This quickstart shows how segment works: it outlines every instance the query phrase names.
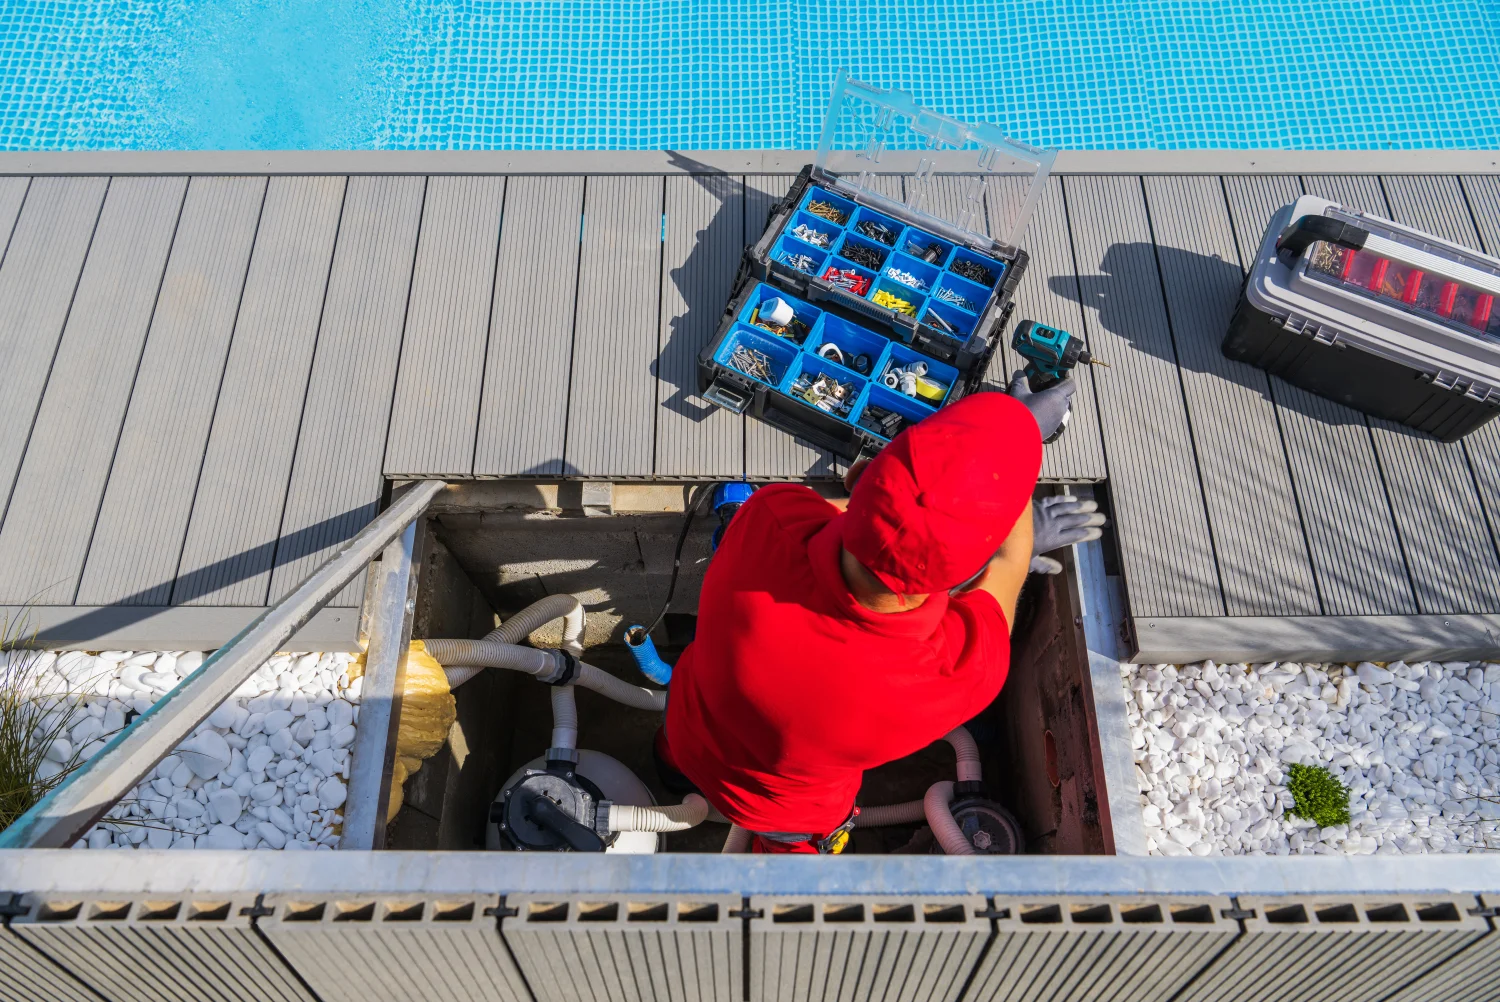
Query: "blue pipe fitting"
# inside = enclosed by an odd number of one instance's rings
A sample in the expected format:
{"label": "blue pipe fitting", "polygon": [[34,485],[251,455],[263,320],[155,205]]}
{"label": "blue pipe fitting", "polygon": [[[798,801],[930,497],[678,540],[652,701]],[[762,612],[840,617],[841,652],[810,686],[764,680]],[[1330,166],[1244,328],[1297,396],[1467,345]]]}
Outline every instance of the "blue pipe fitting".
{"label": "blue pipe fitting", "polygon": [[649,680],[657,685],[666,686],[670,684],[672,669],[659,655],[653,641],[642,625],[633,625],[624,632],[625,642],[642,674]]}
{"label": "blue pipe fitting", "polygon": [[742,504],[749,500],[755,489],[752,485],[741,481],[723,482],[716,486],[712,501],[713,510],[719,521],[711,540],[711,553],[716,551],[731,520]]}

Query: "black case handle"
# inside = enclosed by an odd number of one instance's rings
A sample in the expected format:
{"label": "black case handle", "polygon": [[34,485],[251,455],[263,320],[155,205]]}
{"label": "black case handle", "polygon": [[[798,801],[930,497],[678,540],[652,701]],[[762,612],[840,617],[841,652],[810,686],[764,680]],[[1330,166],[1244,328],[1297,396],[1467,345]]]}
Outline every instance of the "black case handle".
{"label": "black case handle", "polygon": [[1276,246],[1278,253],[1288,253],[1299,256],[1314,242],[1328,242],[1356,251],[1363,249],[1369,232],[1353,224],[1330,217],[1309,215],[1302,217],[1283,229],[1277,240]]}

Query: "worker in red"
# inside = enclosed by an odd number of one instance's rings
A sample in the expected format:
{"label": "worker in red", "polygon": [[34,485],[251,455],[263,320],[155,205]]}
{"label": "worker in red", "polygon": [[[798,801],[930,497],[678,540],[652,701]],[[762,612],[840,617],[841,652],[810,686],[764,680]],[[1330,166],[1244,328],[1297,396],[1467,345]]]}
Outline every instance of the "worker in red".
{"label": "worker in red", "polygon": [[[1051,395],[977,393],[908,428],[871,461],[849,470],[847,503],[826,500],[804,485],[782,484],[759,489],[735,516],[708,569],[700,595],[697,634],[674,666],[666,719],[655,748],[665,777],[680,772],[730,821],[754,833],[755,852],[838,852],[846,841],[864,771],[922,749],[981,712],[998,694],[1009,668],[1009,635],[1020,591],[1034,554],[1032,497],[1042,459],[1042,424],[1060,423],[1072,386]],[[1097,536],[1102,517],[1076,507],[1069,512],[1067,542]],[[1062,510],[1039,509],[1053,547]]]}

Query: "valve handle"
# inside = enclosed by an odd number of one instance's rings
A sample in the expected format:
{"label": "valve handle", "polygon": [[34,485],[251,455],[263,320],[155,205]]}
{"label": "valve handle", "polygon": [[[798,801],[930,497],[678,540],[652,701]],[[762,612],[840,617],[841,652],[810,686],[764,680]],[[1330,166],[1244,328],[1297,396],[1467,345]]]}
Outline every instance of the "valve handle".
{"label": "valve handle", "polygon": [[559,837],[574,851],[587,852],[604,852],[605,843],[596,832],[570,817],[548,798],[538,795],[527,803],[526,808],[526,817],[541,828]]}

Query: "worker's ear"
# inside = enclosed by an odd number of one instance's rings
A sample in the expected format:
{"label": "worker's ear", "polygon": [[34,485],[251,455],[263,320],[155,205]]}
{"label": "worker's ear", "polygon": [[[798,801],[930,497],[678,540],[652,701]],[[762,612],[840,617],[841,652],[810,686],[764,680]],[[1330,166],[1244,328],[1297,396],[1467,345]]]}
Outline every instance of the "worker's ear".
{"label": "worker's ear", "polygon": [[852,493],[854,485],[870,462],[869,458],[861,458],[854,463],[846,473],[843,482],[846,492]]}

